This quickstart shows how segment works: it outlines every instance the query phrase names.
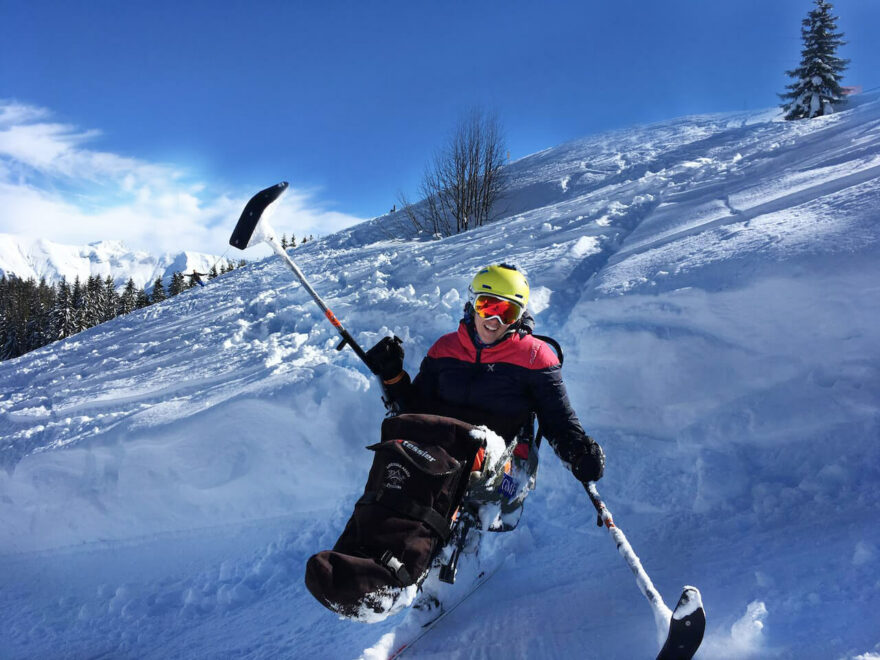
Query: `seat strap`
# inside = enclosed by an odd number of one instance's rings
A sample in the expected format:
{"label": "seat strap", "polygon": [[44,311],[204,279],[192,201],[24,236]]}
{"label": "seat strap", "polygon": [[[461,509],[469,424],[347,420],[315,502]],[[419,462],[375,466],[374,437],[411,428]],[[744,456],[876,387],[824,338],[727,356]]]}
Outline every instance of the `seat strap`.
{"label": "seat strap", "polygon": [[[533,335],[534,337],[547,343],[552,346],[557,354],[561,367],[564,362],[564,354],[561,346],[554,338],[544,335]],[[535,447],[540,447],[541,441],[543,437],[543,430],[539,424],[535,439]]]}
{"label": "seat strap", "polygon": [[441,539],[443,544],[446,544],[451,534],[451,527],[447,520],[433,509],[418,504],[410,498],[395,492],[384,489],[383,490],[366,492],[355,505],[362,505],[378,503],[402,515],[422,522],[434,531]]}

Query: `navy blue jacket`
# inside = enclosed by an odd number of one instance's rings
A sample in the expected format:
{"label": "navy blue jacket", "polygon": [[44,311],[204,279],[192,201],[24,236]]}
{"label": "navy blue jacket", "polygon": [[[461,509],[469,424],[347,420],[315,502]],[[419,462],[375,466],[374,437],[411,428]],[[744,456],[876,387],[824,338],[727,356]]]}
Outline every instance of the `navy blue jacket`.
{"label": "navy blue jacket", "polygon": [[511,332],[494,345],[481,347],[471,320],[466,317],[460,324],[458,331],[442,336],[431,348],[421,364],[419,372],[412,382],[406,373],[398,383],[386,386],[386,391],[398,403],[401,412],[437,414],[456,418],[472,424],[484,424],[510,442],[515,438],[527,441],[533,437],[535,415],[544,434],[559,457],[570,466],[588,451],[594,442],[585,432],[570,404],[561,376],[561,366],[555,353],[546,343],[527,333]]}

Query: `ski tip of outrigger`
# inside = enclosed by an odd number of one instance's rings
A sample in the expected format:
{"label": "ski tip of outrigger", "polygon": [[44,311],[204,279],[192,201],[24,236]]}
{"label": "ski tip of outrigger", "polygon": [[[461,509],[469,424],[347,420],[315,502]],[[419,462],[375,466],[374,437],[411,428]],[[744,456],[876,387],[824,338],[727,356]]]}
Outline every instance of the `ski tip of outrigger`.
{"label": "ski tip of outrigger", "polygon": [[690,660],[700,647],[705,631],[706,619],[700,591],[694,586],[685,586],[671,617],[668,636],[656,660]]}
{"label": "ski tip of outrigger", "polygon": [[288,181],[282,181],[255,194],[247,203],[230,238],[230,245],[244,251],[248,247],[255,230],[267,207],[274,202],[288,189],[289,185]]}
{"label": "ski tip of outrigger", "polygon": [[682,594],[676,607],[673,613],[673,618],[681,619],[691,614],[699,609],[703,609],[703,604],[701,594],[698,588],[690,585],[684,585]]}

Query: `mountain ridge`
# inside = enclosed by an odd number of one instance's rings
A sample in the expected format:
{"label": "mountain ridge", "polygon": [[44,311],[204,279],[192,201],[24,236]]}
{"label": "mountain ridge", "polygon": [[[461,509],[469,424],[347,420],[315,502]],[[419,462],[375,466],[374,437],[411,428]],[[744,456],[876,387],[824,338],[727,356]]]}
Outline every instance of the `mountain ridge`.
{"label": "mountain ridge", "polygon": [[145,251],[129,249],[122,240],[99,240],[81,246],[58,243],[43,238],[35,239],[0,232],[0,277],[13,275],[21,279],[33,278],[38,281],[44,277],[48,283],[57,283],[63,277],[72,282],[78,277],[83,281],[94,275],[104,279],[109,275],[118,289],[124,287],[130,277],[136,286],[149,289],[157,278],[161,278],[166,285],[175,271],[186,273],[195,270],[205,273],[220,259],[216,256],[192,251],[183,251],[176,253],[165,253],[157,257]]}

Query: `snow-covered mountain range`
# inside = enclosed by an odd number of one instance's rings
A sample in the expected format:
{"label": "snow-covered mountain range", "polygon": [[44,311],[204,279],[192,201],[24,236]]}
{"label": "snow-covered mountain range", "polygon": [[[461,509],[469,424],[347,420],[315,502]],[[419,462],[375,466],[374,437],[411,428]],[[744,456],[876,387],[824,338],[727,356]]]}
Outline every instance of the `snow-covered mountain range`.
{"label": "snow-covered mountain range", "polygon": [[[585,429],[605,447],[608,468],[599,489],[662,595],[673,600],[686,582],[701,588],[710,624],[698,658],[880,658],[880,241],[880,100],[866,95],[839,114],[795,123],[781,122],[777,112],[698,116],[588,138],[543,151],[512,164],[506,214],[497,223],[442,240],[390,240],[381,218],[299,247],[293,257],[363,347],[392,332],[403,338],[411,374],[437,336],[455,329],[470,279],[479,267],[499,260],[517,262],[528,271],[538,332],[555,337],[565,348],[564,380]],[[302,582],[309,555],[332,546],[361,493],[384,412],[376,383],[351,350],[335,351],[338,335],[276,257],[0,365],[0,657],[143,658],[376,658],[392,647],[402,616],[368,626],[337,619],[311,597]],[[658,651],[650,610],[578,484],[544,444],[537,486],[516,532],[494,536],[486,557],[507,559],[493,578],[412,650],[419,658],[650,658]]]}
{"label": "snow-covered mountain range", "polygon": [[7,234],[0,234],[0,275],[14,275],[22,279],[33,278],[38,281],[44,277],[48,283],[54,283],[65,277],[71,283],[78,277],[83,281],[95,275],[105,278],[109,275],[119,287],[123,287],[131,277],[136,286],[149,289],[159,276],[167,284],[174,272],[207,272],[217,260],[216,256],[189,251],[173,254],[167,253],[157,257],[143,251],[131,250],[123,242],[106,240],[91,243],[85,246],[75,246],[56,243],[45,239],[33,239]]}

